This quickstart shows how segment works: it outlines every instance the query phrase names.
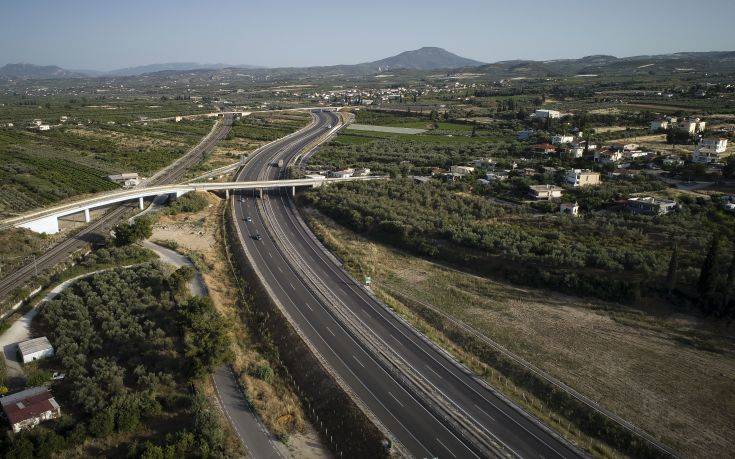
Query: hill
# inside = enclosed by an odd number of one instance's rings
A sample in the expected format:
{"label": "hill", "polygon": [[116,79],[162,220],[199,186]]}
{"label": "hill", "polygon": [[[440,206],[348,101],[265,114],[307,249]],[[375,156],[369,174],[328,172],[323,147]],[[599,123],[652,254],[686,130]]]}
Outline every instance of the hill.
{"label": "hill", "polygon": [[450,69],[468,67],[476,67],[484,64],[478,61],[462,57],[438,47],[423,47],[416,50],[406,51],[394,56],[371,62],[357,65],[371,67],[377,71],[385,71],[395,69],[430,70],[441,69]]}
{"label": "hill", "polygon": [[21,79],[47,79],[66,78],[83,77],[83,74],[61,68],[53,65],[45,66],[40,66],[32,64],[21,63],[15,64],[8,64],[0,68],[0,77],[4,78]]}

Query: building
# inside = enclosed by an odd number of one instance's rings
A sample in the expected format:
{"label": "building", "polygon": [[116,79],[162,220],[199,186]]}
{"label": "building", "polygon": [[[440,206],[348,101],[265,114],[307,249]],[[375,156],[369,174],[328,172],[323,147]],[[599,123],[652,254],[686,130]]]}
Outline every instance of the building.
{"label": "building", "polygon": [[566,150],[566,157],[575,159],[582,158],[584,154],[584,150],[585,150],[583,146],[572,146]]}
{"label": "building", "polygon": [[359,168],[357,169],[356,169],[353,175],[357,177],[362,176],[366,176],[370,175],[371,171],[369,168]]}
{"label": "building", "polygon": [[352,168],[348,168],[343,170],[331,171],[329,172],[329,176],[335,178],[345,178],[352,177],[356,171]]}
{"label": "building", "polygon": [[666,119],[659,119],[661,120],[657,120],[651,121],[650,126],[650,132],[655,133],[664,131],[668,130],[669,126],[669,121]]}
{"label": "building", "polygon": [[560,186],[545,184],[543,185],[535,185],[529,186],[530,195],[535,199],[546,199],[548,200],[561,197],[563,190]]}
{"label": "building", "polygon": [[565,144],[570,144],[574,141],[575,137],[571,135],[554,135],[551,140],[551,143],[556,146],[559,146]]}
{"label": "building", "polygon": [[500,181],[504,181],[508,179],[509,177],[509,172],[507,171],[491,171],[493,172],[489,172],[486,174],[486,178],[489,182]]}
{"label": "building", "polygon": [[569,184],[575,187],[586,186],[591,186],[596,185],[600,183],[600,175],[598,172],[594,172],[590,170],[574,169],[567,171],[565,181]]}
{"label": "building", "polygon": [[627,199],[627,204],[630,211],[635,214],[656,215],[661,215],[666,214],[676,209],[677,205],[675,201],[659,199],[650,196],[648,197],[635,197]]}
{"label": "building", "polygon": [[46,131],[50,130],[50,125],[46,124],[40,124],[42,125],[38,125],[37,127],[39,131]]}
{"label": "building", "polygon": [[545,154],[553,153],[557,150],[555,146],[548,143],[540,143],[542,144],[537,144],[532,146],[532,149],[534,153]]}
{"label": "building", "polygon": [[684,118],[676,124],[677,129],[692,134],[703,132],[705,129],[706,123],[698,118]]}
{"label": "building", "polygon": [[0,403],[14,433],[18,433],[23,429],[29,429],[34,427],[43,421],[61,417],[60,407],[46,387],[34,387],[0,398]]}
{"label": "building", "polygon": [[629,151],[634,151],[638,149],[639,145],[634,143],[625,144],[621,143],[615,143],[610,146],[610,149],[614,151],[622,151],[620,152]]}
{"label": "building", "polygon": [[609,150],[604,150],[602,151],[596,151],[594,155],[594,161],[599,163],[608,164],[617,163],[622,159],[623,155],[621,151]]}
{"label": "building", "polygon": [[467,175],[474,172],[475,168],[473,168],[475,167],[454,165],[450,167],[450,172],[457,174],[461,176]]}
{"label": "building", "polygon": [[494,167],[496,163],[492,158],[481,158],[474,161],[474,166],[477,168],[490,169]]}
{"label": "building", "polygon": [[124,188],[131,188],[136,186],[140,184],[140,178],[138,173],[123,173],[119,174],[109,175],[108,179],[119,184]]}
{"label": "building", "polygon": [[549,119],[547,118],[553,119],[561,117],[561,112],[555,110],[541,109],[537,109],[532,115],[531,113],[531,118],[542,119]]}
{"label": "building", "polygon": [[678,156],[674,155],[669,155],[662,160],[662,164],[665,166],[680,166],[684,164],[684,160]]}
{"label": "building", "polygon": [[577,202],[573,203],[562,203],[559,210],[561,214],[565,214],[577,217],[579,214],[579,207]]}
{"label": "building", "polygon": [[27,363],[41,358],[53,356],[54,355],[54,351],[53,347],[46,336],[32,339],[18,343],[18,346],[22,362]]}
{"label": "building", "polygon": [[696,163],[705,164],[717,162],[725,156],[724,154],[727,149],[728,140],[725,138],[701,138],[692,156],[692,161]]}

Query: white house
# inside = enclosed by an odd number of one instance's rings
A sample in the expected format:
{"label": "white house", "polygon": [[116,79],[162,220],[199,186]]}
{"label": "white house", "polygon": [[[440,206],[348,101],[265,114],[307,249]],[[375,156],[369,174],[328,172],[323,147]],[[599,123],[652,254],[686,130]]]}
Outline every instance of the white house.
{"label": "white house", "polygon": [[352,168],[348,168],[346,169],[334,171],[329,172],[330,177],[339,178],[343,178],[352,177],[356,171]]}
{"label": "white house", "polygon": [[560,213],[570,215],[575,217],[579,215],[579,207],[577,202],[573,203],[562,203],[560,206]]}
{"label": "white house", "polygon": [[555,185],[546,184],[542,185],[533,185],[529,186],[530,195],[535,199],[547,199],[560,198],[562,195],[563,189]]}
{"label": "white house", "polygon": [[486,179],[491,182],[498,181],[504,181],[508,179],[509,177],[509,172],[507,171],[491,171],[493,172],[488,172],[486,175]]}
{"label": "white house", "polygon": [[728,140],[725,138],[704,138],[700,140],[698,145],[695,149],[692,156],[692,161],[696,163],[705,164],[717,162],[725,156],[724,154],[727,149]]}
{"label": "white house", "polygon": [[596,185],[600,183],[600,175],[598,172],[594,172],[590,170],[572,169],[566,172],[565,181],[575,187]]}
{"label": "white house", "polygon": [[53,347],[47,338],[48,337],[43,336],[18,343],[18,347],[21,357],[23,363],[27,363],[39,359],[52,356],[54,355],[54,351]]}
{"label": "white house", "polygon": [[570,158],[582,158],[585,150],[583,146],[571,146],[568,150],[566,155]]}
{"label": "white house", "polygon": [[457,174],[461,176],[467,175],[474,172],[475,168],[474,167],[457,165],[454,165],[450,167],[450,172]]}
{"label": "white house", "polygon": [[496,163],[492,158],[481,158],[474,161],[474,166],[477,168],[481,168],[488,169],[494,167]]}
{"label": "white house", "polygon": [[138,173],[123,173],[119,174],[108,175],[108,179],[119,184],[124,188],[131,188],[136,186],[140,184],[140,178]]}
{"label": "white house", "polygon": [[614,163],[618,162],[622,159],[623,155],[621,151],[605,150],[603,151],[599,151],[595,152],[594,159],[595,162],[606,164]]}
{"label": "white house", "polygon": [[556,135],[552,137],[551,142],[554,145],[559,146],[565,144],[570,144],[575,140],[574,136],[570,135]]}
{"label": "white house", "polygon": [[677,124],[677,129],[693,134],[704,131],[706,123],[698,118],[687,118],[680,120]]}
{"label": "white house", "polygon": [[38,130],[41,131],[46,131],[50,130],[50,125],[46,124],[40,124],[42,125],[38,125]]}
{"label": "white house", "polygon": [[532,118],[545,119],[549,118],[553,119],[561,117],[561,112],[555,110],[543,109],[537,109],[531,116]]}

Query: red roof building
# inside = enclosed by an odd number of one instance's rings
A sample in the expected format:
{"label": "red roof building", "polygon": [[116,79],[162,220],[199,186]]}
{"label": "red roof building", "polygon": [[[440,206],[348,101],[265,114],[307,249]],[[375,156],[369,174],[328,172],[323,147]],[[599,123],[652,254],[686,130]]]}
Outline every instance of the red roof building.
{"label": "red roof building", "polygon": [[23,391],[0,398],[0,403],[5,414],[12,428],[13,432],[17,433],[26,428],[33,428],[42,421],[58,418],[61,415],[59,406],[48,389],[44,387],[34,387]]}

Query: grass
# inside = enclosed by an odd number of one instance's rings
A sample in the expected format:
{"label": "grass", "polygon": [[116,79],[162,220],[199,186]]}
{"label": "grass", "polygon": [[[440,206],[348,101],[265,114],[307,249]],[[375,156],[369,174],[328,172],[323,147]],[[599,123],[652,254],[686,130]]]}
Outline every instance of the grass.
{"label": "grass", "polygon": [[[731,435],[735,398],[731,390],[735,381],[735,349],[726,327],[718,328],[709,323],[684,315],[640,311],[617,304],[583,299],[541,290],[521,288],[456,271],[366,240],[320,216],[315,225],[320,236],[344,258],[345,266],[356,276],[371,275],[375,291],[393,306],[407,314],[431,337],[454,352],[499,389],[518,399],[519,389],[510,390],[495,371],[489,371],[466,351],[421,320],[411,308],[396,299],[395,292],[428,304],[466,323],[521,357],[689,456],[727,455],[735,446]],[[607,455],[612,453],[598,444],[584,440],[597,454]],[[539,412],[532,403],[525,408]]]}

